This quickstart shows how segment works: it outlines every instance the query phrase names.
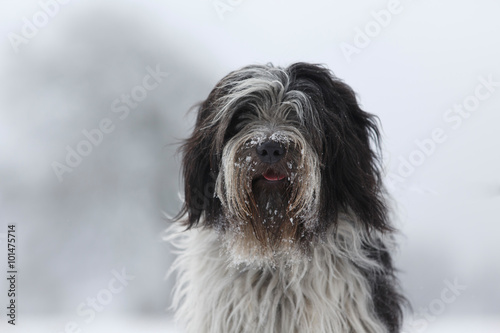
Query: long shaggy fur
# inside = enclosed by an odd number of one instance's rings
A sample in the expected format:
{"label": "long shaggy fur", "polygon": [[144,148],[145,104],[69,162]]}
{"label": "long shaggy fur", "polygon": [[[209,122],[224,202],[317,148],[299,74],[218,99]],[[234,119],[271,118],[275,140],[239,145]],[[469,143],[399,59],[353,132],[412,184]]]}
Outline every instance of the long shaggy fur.
{"label": "long shaggy fur", "polygon": [[379,134],[375,117],[359,109],[354,92],[323,66],[299,63],[286,68],[263,66],[249,66],[229,74],[219,82],[199,108],[194,133],[182,146],[185,189],[185,203],[178,218],[188,230],[184,232],[173,232],[172,240],[181,251],[173,269],[178,272],[178,283],[175,289],[174,302],[178,319],[184,322],[188,332],[204,333],[213,332],[310,332],[367,333],[398,332],[401,326],[403,297],[399,294],[391,258],[393,228],[388,220],[381,184],[378,154]]}

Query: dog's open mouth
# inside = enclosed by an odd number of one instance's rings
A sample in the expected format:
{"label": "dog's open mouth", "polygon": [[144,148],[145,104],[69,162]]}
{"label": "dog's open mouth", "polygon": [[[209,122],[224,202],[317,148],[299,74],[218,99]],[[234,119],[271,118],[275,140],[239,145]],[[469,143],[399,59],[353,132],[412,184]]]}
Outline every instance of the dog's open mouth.
{"label": "dog's open mouth", "polygon": [[261,175],[268,181],[279,181],[283,180],[286,176],[287,175],[278,172],[272,169],[268,169]]}

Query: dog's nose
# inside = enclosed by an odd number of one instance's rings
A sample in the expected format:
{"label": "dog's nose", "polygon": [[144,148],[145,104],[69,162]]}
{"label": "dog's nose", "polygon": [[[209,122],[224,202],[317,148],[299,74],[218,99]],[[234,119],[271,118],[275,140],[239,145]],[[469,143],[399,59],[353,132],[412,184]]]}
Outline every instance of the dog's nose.
{"label": "dog's nose", "polygon": [[282,159],[285,153],[285,148],[278,143],[274,141],[269,140],[259,144],[256,148],[257,153],[262,162],[272,164],[277,162]]}

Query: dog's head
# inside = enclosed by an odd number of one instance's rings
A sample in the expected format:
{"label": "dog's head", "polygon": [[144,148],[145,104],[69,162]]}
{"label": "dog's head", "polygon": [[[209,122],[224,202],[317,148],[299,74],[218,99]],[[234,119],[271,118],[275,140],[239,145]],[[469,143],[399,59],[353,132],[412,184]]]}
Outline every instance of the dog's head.
{"label": "dog's head", "polygon": [[354,91],[324,67],[305,63],[296,63],[287,68],[264,66],[249,66],[230,73],[219,82],[199,108],[195,128],[191,137],[182,146],[185,189],[185,203],[180,216],[186,216],[187,227],[198,225],[218,230],[224,238],[240,248],[250,249],[253,254],[274,253],[278,250],[304,249],[336,224],[339,213],[347,213],[360,222],[366,230],[377,229],[383,231],[390,227],[386,223],[386,210],[381,195],[379,165],[376,152],[379,136],[375,118],[359,108]]}

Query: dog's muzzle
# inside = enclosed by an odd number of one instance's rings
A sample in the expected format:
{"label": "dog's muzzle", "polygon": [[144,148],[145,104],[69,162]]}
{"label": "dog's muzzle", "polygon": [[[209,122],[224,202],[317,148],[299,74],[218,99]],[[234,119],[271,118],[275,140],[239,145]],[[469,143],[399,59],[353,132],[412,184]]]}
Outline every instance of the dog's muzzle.
{"label": "dog's muzzle", "polygon": [[281,173],[275,170],[276,169],[272,167],[284,157],[286,152],[286,148],[279,143],[271,140],[267,140],[259,144],[256,148],[257,155],[261,161],[265,164],[269,164],[269,168],[261,175],[268,181],[273,182],[279,181],[285,178],[286,174]]}

